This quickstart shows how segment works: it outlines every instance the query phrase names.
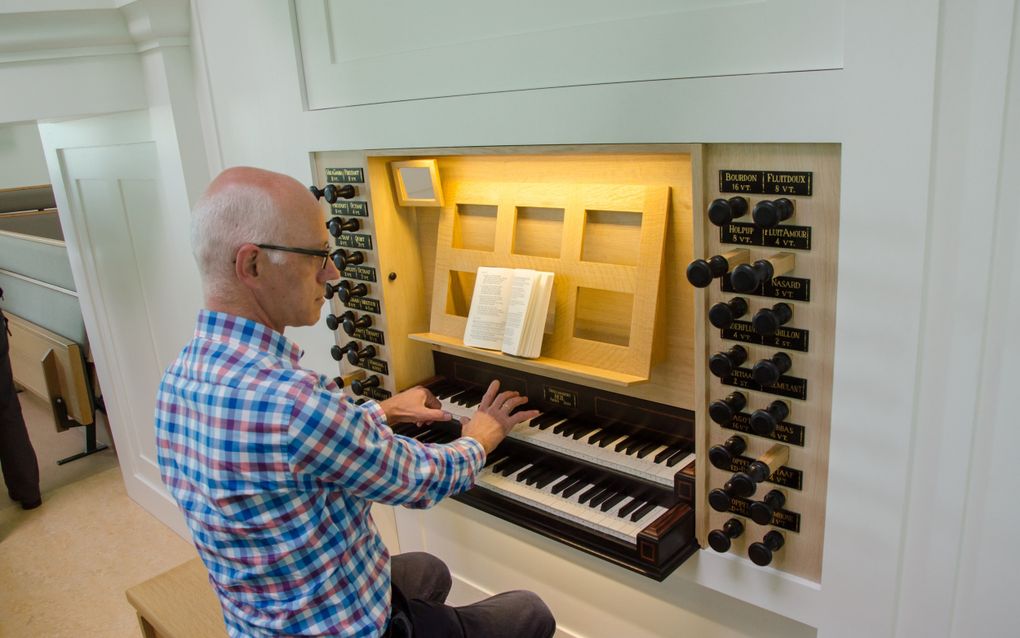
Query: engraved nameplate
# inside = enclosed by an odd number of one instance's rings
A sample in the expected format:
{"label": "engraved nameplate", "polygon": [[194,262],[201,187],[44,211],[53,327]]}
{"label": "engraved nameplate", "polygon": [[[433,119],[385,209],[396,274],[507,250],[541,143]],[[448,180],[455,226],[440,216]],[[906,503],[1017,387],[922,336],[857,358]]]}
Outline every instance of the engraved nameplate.
{"label": "engraved nameplate", "polygon": [[803,400],[807,400],[807,380],[790,376],[782,375],[776,383],[770,386],[763,387],[753,380],[751,369],[739,367],[733,370],[732,374],[720,380],[722,384],[750,390],[759,391],[776,395]]}
{"label": "engraved nameplate", "polygon": [[544,401],[553,405],[570,408],[576,408],[578,403],[578,397],[576,392],[569,390],[562,389],[549,386],[543,386]]}
{"label": "engraved nameplate", "polygon": [[804,329],[782,327],[778,328],[775,334],[766,336],[761,335],[754,331],[751,322],[736,320],[720,331],[721,337],[724,339],[798,351],[807,352],[809,347],[809,331]]}
{"label": "engraved nameplate", "polygon": [[377,314],[381,314],[381,305],[379,300],[365,297],[351,297],[345,304],[346,308],[370,312]]}
{"label": "engraved nameplate", "polygon": [[343,277],[368,282],[376,282],[377,280],[376,269],[372,267],[357,265],[348,265],[342,272]]}
{"label": "engraved nameplate", "polygon": [[719,170],[719,192],[724,193],[737,193],[812,196],[813,172],[770,171],[727,169]]}
{"label": "engraved nameplate", "polygon": [[[801,490],[803,486],[803,472],[786,466],[779,466],[765,481],[778,485],[798,490]],[[729,470],[735,472],[744,472],[755,459],[742,456],[735,456],[731,464]]]}
{"label": "engraved nameplate", "polygon": [[[804,301],[810,301],[810,280],[805,278],[787,277],[775,277],[765,282],[749,293],[741,293],[787,300]],[[721,291],[729,293],[735,293],[728,276],[720,276]]]}
{"label": "engraved nameplate", "polygon": [[327,182],[335,184],[340,183],[364,183],[364,169],[360,167],[350,167],[348,168],[326,168],[325,171]]}
{"label": "engraved nameplate", "polygon": [[[792,532],[799,533],[800,529],[800,514],[792,511],[781,509],[775,509],[770,524]],[[750,518],[750,506],[752,501],[739,497],[731,497],[729,511],[738,515]]]}
{"label": "engraved nameplate", "polygon": [[719,229],[721,243],[736,244],[788,249],[811,250],[812,228],[805,226],[783,225],[771,228],[760,228],[750,223],[731,222]]}
{"label": "engraved nameplate", "polygon": [[377,401],[382,401],[388,399],[392,396],[392,393],[384,389],[375,387],[364,388],[363,395],[368,397]]}
{"label": "engraved nameplate", "polygon": [[373,358],[367,359],[359,359],[355,365],[370,371],[381,374],[388,375],[388,363],[382,360]]}
{"label": "engraved nameplate", "polygon": [[331,214],[343,216],[369,217],[367,201],[353,200],[339,200],[331,205]]}
{"label": "engraved nameplate", "polygon": [[384,334],[382,331],[371,328],[355,328],[351,336],[356,339],[367,341],[381,345],[384,345]]}
{"label": "engraved nameplate", "polygon": [[[775,430],[764,437],[786,444],[804,447],[805,443],[805,427],[800,425],[786,422],[779,422]],[[749,414],[741,412],[736,414],[731,422],[721,426],[722,428],[757,436],[761,436],[751,430]]]}
{"label": "engraved nameplate", "polygon": [[353,248],[368,250],[372,250],[372,235],[348,233],[344,232],[337,237],[335,242],[338,247]]}

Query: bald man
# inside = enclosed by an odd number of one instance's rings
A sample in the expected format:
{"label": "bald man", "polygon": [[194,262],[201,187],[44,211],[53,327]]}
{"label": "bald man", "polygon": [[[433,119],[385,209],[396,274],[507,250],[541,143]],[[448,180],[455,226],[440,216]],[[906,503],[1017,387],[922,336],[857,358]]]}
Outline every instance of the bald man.
{"label": "bald man", "polygon": [[313,325],[320,318],[325,283],[341,276],[329,258],[329,239],[317,201],[300,183],[284,175],[253,168],[230,168],[215,178],[193,210],[192,245],[202,278],[205,307],[199,312],[196,333],[164,375],[157,397],[156,425],[160,474],[184,514],[219,599],[230,636],[443,636],[491,638],[550,638],[556,626],[545,603],[531,592],[511,591],[462,608],[445,605],[452,578],[442,561],[423,552],[390,557],[369,515],[372,502],[422,508],[471,487],[487,456],[515,425],[538,414],[533,410],[510,414],[527,400],[492,383],[460,439],[445,445],[426,445],[392,433],[391,424],[450,419],[431,392],[419,386],[381,402],[352,403],[327,376],[299,367],[300,349],[282,334],[287,326]]}

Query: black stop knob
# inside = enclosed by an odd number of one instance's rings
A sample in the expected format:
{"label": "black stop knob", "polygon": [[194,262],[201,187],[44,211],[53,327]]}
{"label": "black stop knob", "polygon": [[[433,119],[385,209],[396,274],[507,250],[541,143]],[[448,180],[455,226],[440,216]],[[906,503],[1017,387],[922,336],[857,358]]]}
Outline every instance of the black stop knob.
{"label": "black stop knob", "polygon": [[730,375],[733,369],[739,366],[747,360],[747,350],[738,344],[726,351],[718,352],[712,355],[709,360],[709,370],[716,376],[720,378],[724,378]]}
{"label": "black stop knob", "polygon": [[355,286],[351,287],[349,282],[345,281],[340,282],[347,286],[341,286],[337,292],[338,297],[342,302],[347,303],[351,298],[356,297],[365,296],[367,293],[367,286],[363,283],[359,283]]}
{"label": "black stop knob", "polygon": [[733,497],[738,497],[747,498],[753,495],[756,489],[757,483],[743,472],[737,472],[724,484],[723,488],[717,488],[710,491],[708,498],[710,506],[717,511],[728,511]]}
{"label": "black stop knob", "polygon": [[325,286],[325,293],[324,295],[326,299],[331,299],[339,291],[350,284],[345,281],[341,281],[334,284],[327,283]]}
{"label": "black stop knob", "polygon": [[755,364],[752,370],[752,376],[755,382],[764,388],[775,384],[783,374],[789,370],[792,364],[790,356],[783,352],[778,352],[770,358],[761,360]]}
{"label": "black stop knob", "polygon": [[708,316],[710,323],[715,327],[721,329],[727,328],[733,321],[745,315],[748,310],[748,303],[743,297],[736,297],[726,302],[720,302],[715,304],[709,309]]}
{"label": "black stop knob", "polygon": [[321,191],[327,202],[331,204],[335,203],[339,199],[349,199],[355,196],[356,190],[354,186],[350,184],[344,184],[340,185],[334,184],[327,184]]}
{"label": "black stop knob", "polygon": [[782,534],[777,531],[773,530],[766,534],[761,542],[752,543],[749,547],[748,556],[756,565],[763,566],[770,564],[773,558],[773,553],[779,550],[784,544],[784,538]]}
{"label": "black stop knob", "polygon": [[786,402],[779,400],[775,400],[764,409],[755,410],[750,417],[750,427],[755,434],[762,436],[767,436],[773,433],[781,422],[787,418],[789,414],[789,407]]}
{"label": "black stop knob", "polygon": [[340,236],[342,232],[353,232],[359,230],[361,226],[360,220],[356,218],[350,218],[332,217],[326,224],[327,229],[332,236],[336,238]]}
{"label": "black stop knob", "polygon": [[774,334],[780,326],[785,325],[792,317],[792,307],[788,304],[784,302],[780,302],[769,308],[764,308],[755,313],[752,319],[752,326],[755,332],[764,336],[769,336]]}
{"label": "black stop knob", "polygon": [[756,204],[752,213],[752,218],[754,222],[758,227],[765,228],[775,227],[781,222],[791,217],[794,211],[794,206],[792,201],[786,198],[779,198],[775,200],[765,200],[761,201]]}
{"label": "black stop knob", "polygon": [[351,384],[351,388],[354,393],[358,395],[362,395],[366,389],[380,386],[381,380],[378,375],[372,375],[364,379],[354,380]]}
{"label": "black stop knob", "polygon": [[731,540],[740,536],[744,531],[744,525],[738,518],[731,518],[724,523],[722,529],[713,530],[709,533],[708,538],[709,545],[717,552],[722,553],[729,551],[731,544]]}
{"label": "black stop knob", "polygon": [[345,387],[345,382],[343,378],[344,377],[338,376],[333,378],[333,382],[341,389]]}
{"label": "black stop knob", "polygon": [[334,345],[330,351],[332,358],[337,361],[341,361],[346,353],[357,350],[358,346],[357,342],[351,341],[344,346]]}
{"label": "black stop knob", "polygon": [[365,256],[362,251],[355,251],[349,252],[343,248],[333,251],[330,255],[331,259],[338,270],[344,270],[347,265],[354,265],[364,263]]}
{"label": "black stop knob", "polygon": [[357,328],[366,328],[371,326],[373,321],[371,315],[365,314],[360,317],[356,318],[353,312],[351,312],[343,319],[343,328],[345,333],[352,336]]}
{"label": "black stop knob", "polygon": [[360,364],[363,360],[373,358],[376,354],[376,349],[374,345],[369,345],[359,350],[355,350],[347,352],[347,360],[352,364],[356,365]]}
{"label": "black stop knob", "polygon": [[774,273],[774,268],[771,262],[767,260],[758,260],[751,264],[739,264],[730,274],[730,281],[732,286],[735,291],[743,293],[749,293],[754,291],[763,283],[771,279]]}
{"label": "black stop knob", "polygon": [[326,323],[328,328],[335,331],[347,317],[353,315],[352,311],[349,310],[338,316],[329,313],[326,318]]}
{"label": "black stop knob", "polygon": [[742,454],[746,449],[746,441],[741,437],[737,435],[733,435],[723,443],[712,446],[709,450],[709,459],[714,467],[725,470],[729,470],[731,466],[734,456]]}
{"label": "black stop knob", "polygon": [[764,496],[762,501],[756,501],[751,503],[750,508],[750,516],[753,521],[761,525],[769,525],[776,510],[781,508],[785,503],[785,497],[783,493],[778,490],[773,489]]}
{"label": "black stop knob", "polygon": [[686,273],[688,281],[695,287],[702,288],[709,286],[714,278],[720,277],[728,271],[729,263],[725,258],[720,255],[715,255],[707,260],[701,259],[694,260],[688,267]]}
{"label": "black stop knob", "polygon": [[725,398],[712,402],[709,407],[709,415],[712,420],[720,425],[725,425],[730,423],[733,419],[746,405],[746,397],[743,393],[734,391]]}
{"label": "black stop knob", "polygon": [[748,200],[740,196],[735,196],[728,199],[719,198],[712,201],[709,206],[708,211],[708,217],[713,224],[720,227],[730,223],[733,219],[742,217],[748,212]]}

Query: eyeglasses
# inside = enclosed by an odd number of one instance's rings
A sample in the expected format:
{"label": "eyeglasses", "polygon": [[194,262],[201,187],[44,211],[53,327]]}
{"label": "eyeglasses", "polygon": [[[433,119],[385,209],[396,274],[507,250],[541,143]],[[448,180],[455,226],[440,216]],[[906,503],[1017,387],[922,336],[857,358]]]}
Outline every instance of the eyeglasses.
{"label": "eyeglasses", "polygon": [[258,248],[288,252],[313,256],[322,258],[322,262],[320,266],[320,270],[325,270],[327,266],[330,254],[327,249],[323,249],[319,250],[296,247],[291,247],[267,244],[255,244]]}

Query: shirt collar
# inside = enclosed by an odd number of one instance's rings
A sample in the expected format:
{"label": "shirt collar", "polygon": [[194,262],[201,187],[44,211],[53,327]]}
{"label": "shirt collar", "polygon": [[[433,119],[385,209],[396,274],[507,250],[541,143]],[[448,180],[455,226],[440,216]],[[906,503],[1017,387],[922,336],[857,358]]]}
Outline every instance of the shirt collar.
{"label": "shirt collar", "polygon": [[214,341],[226,342],[251,347],[289,361],[296,367],[304,353],[297,345],[278,332],[256,321],[227,313],[202,309],[198,315],[196,330],[195,334],[196,338],[204,338]]}

